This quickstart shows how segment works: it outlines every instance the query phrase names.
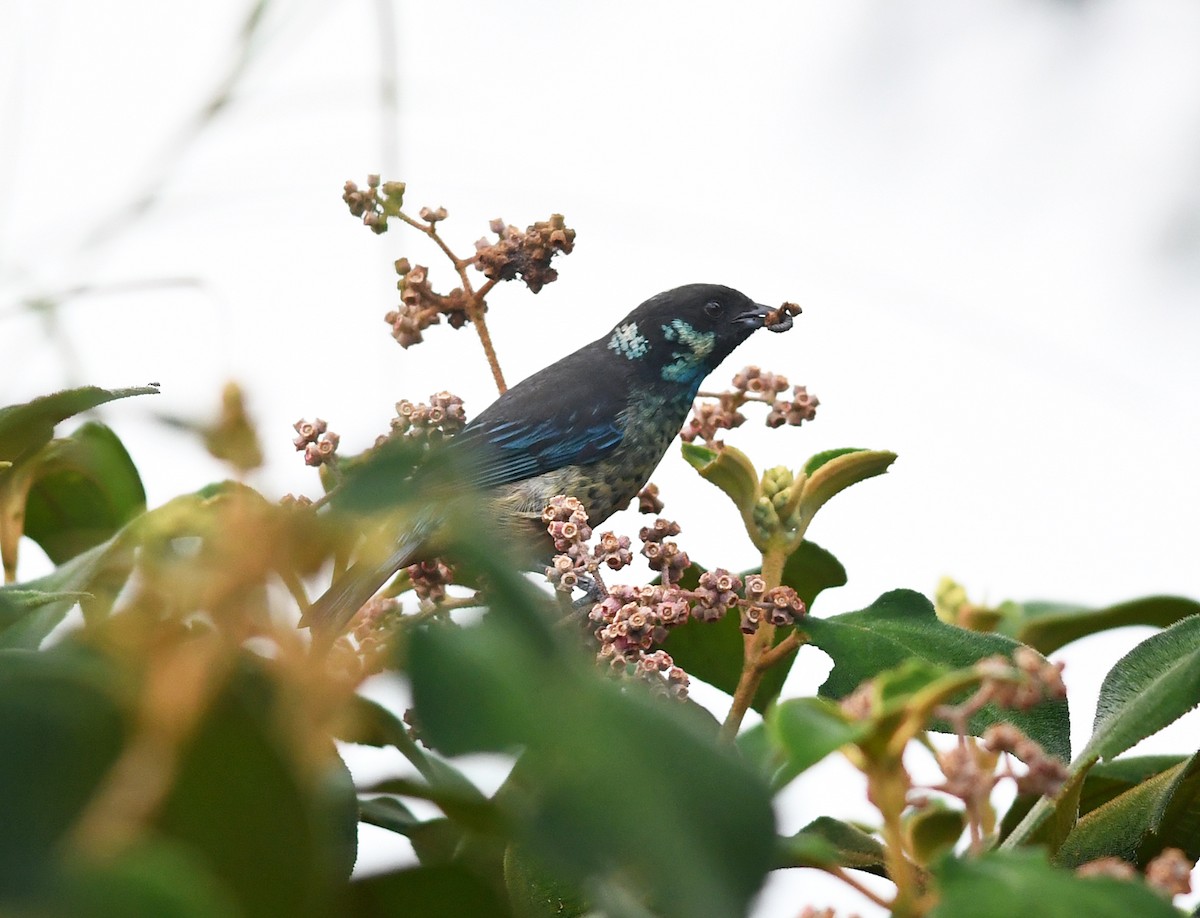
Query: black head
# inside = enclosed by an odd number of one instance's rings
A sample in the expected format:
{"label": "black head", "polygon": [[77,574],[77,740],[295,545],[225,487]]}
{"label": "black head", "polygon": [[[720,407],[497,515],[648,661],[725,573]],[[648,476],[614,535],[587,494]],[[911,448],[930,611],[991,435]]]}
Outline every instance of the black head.
{"label": "black head", "polygon": [[641,375],[652,375],[664,382],[694,387],[741,343],[763,324],[769,308],[755,303],[739,291],[721,285],[691,284],[660,293],[641,304],[615,327],[603,341],[608,349],[636,364]]}

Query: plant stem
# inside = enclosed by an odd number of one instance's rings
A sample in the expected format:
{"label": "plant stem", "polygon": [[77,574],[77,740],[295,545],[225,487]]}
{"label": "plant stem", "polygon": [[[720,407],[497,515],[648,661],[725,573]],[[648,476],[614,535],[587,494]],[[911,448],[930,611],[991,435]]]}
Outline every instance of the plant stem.
{"label": "plant stem", "polygon": [[833,866],[823,869],[828,873],[840,880],[880,907],[891,911],[893,904],[884,899],[855,879],[851,874],[841,867]]}
{"label": "plant stem", "polygon": [[[752,703],[766,670],[783,655],[771,653],[776,630],[773,625],[762,622],[755,633],[744,636],[743,667],[730,708],[719,735],[722,741],[731,742],[735,739],[741,724]],[[764,550],[761,574],[768,590],[780,585],[784,565],[787,555],[781,546],[773,545]]]}

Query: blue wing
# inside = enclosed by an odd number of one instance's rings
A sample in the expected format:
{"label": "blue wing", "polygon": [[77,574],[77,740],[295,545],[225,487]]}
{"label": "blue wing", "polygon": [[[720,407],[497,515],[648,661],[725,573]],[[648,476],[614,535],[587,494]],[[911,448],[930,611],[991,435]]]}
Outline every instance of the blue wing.
{"label": "blue wing", "polygon": [[483,416],[463,433],[479,453],[472,478],[477,486],[486,487],[520,480],[571,465],[585,465],[599,460],[610,454],[621,442],[624,434],[619,421],[611,416],[602,417],[597,410],[582,414],[576,411],[540,419],[498,421],[490,424]]}

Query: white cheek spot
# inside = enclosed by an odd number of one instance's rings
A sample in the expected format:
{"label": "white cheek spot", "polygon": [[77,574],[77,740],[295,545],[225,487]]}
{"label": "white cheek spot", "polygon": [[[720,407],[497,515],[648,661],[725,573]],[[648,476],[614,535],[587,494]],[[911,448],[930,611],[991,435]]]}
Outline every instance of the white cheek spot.
{"label": "white cheek spot", "polygon": [[607,347],[630,360],[639,359],[649,351],[649,341],[640,334],[636,322],[630,322],[618,326],[613,332],[608,342]]}

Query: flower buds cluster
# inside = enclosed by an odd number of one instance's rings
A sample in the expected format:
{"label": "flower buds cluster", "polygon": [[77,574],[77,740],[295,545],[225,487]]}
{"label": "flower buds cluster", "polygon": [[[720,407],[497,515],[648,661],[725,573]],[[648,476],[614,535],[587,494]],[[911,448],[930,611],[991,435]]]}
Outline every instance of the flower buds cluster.
{"label": "flower buds cluster", "polygon": [[[1169,900],[1176,896],[1191,894],[1191,873],[1196,864],[1180,848],[1168,847],[1146,864],[1144,878],[1147,885]],[[1080,877],[1105,877],[1127,881],[1136,880],[1139,875],[1134,865],[1118,856],[1106,856],[1083,864],[1076,868],[1075,874]]]}
{"label": "flower buds cluster", "polygon": [[394,640],[402,621],[401,605],[395,599],[376,596],[369,600],[357,613],[352,628],[362,666],[361,675],[365,676],[380,672],[385,666],[394,646]]}
{"label": "flower buds cluster", "polygon": [[659,514],[664,508],[665,504],[660,498],[659,493],[659,489],[654,483],[648,483],[637,493],[638,507],[638,512],[645,514]]}
{"label": "flower buds cluster", "polygon": [[335,455],[340,439],[338,434],[328,431],[326,422],[318,418],[313,421],[301,419],[293,425],[298,436],[292,441],[297,451],[303,451],[306,464],[314,467],[331,462]]}
{"label": "flower buds cluster", "polygon": [[551,566],[545,569],[547,578],[560,592],[569,593],[597,572],[601,564],[615,571],[627,566],[632,560],[630,538],[607,531],[600,535],[593,549],[586,544],[592,535],[586,511],[577,499],[560,495],[553,498],[543,512],[542,518],[559,554],[553,557]]}
{"label": "flower buds cluster", "polygon": [[1047,755],[1041,745],[1027,736],[1017,727],[1007,722],[987,728],[982,738],[983,747],[995,753],[1009,753],[1024,763],[1027,769],[1024,775],[1011,775],[1015,780],[1018,793],[1039,796],[1052,796],[1058,793],[1068,776],[1067,766],[1058,759]]}
{"label": "flower buds cluster", "polygon": [[640,528],[639,537],[643,544],[641,554],[646,558],[650,568],[660,572],[664,583],[677,582],[681,573],[690,566],[690,560],[685,552],[681,550],[676,542],[668,541],[668,537],[678,535],[681,530],[678,524],[660,517],[650,526]]}
{"label": "flower buds cluster", "polygon": [[793,496],[794,476],[791,470],[783,466],[778,466],[767,470],[762,477],[761,492],[753,509],[753,518],[759,530],[766,535],[777,530],[782,526],[794,527],[798,524],[795,516],[795,508],[789,510],[788,506]]}
{"label": "flower buds cluster", "polygon": [[686,442],[692,442],[698,438],[713,448],[721,446],[715,435],[719,430],[739,427],[746,419],[739,409],[748,402],[756,401],[772,406],[765,423],[769,426],[776,427],[788,424],[795,426],[806,420],[811,421],[815,416],[818,399],[808,394],[804,386],[793,386],[793,397],[790,401],[776,398],[790,387],[786,376],[761,370],[758,366],[747,366],[734,375],[731,390],[706,394],[715,401],[700,401],[693,407],[693,413],[681,435]]}
{"label": "flower buds cluster", "polygon": [[400,278],[397,286],[401,293],[402,306],[385,314],[384,320],[392,327],[392,335],[402,347],[407,348],[423,340],[423,331],[431,325],[439,324],[443,315],[452,327],[460,328],[468,322],[468,295],[460,288],[454,288],[450,293],[443,295],[434,292],[428,281],[428,268],[420,265],[412,266],[405,257],[396,261],[395,268]]}
{"label": "flower buds cluster", "polygon": [[435,442],[457,434],[466,423],[466,415],[461,398],[447,391],[441,391],[430,396],[429,403],[413,403],[407,400],[401,400],[395,404],[396,416],[391,422],[393,433],[424,441]]}
{"label": "flower buds cluster", "polygon": [[559,275],[550,265],[552,258],[559,253],[568,254],[572,251],[576,232],[565,226],[563,215],[553,214],[548,221],[537,222],[523,231],[498,219],[491,221],[490,228],[499,237],[494,242],[482,237],[476,244],[475,266],[491,281],[509,281],[519,276],[532,293],[538,293],[545,284],[553,282]]}
{"label": "flower buds cluster", "polygon": [[789,401],[778,400],[773,403],[771,411],[767,415],[766,422],[767,426],[774,428],[786,425],[799,426],[802,422],[815,420],[816,409],[819,404],[819,399],[809,394],[805,386],[796,385],[793,389],[793,398]]}
{"label": "flower buds cluster", "polygon": [[765,579],[759,575],[746,577],[744,590],[745,598],[739,605],[741,612],[741,630],[747,634],[754,634],[763,621],[778,628],[792,625],[807,612],[806,605],[793,588],[788,586],[779,586],[767,589]]}
{"label": "flower buds cluster", "polygon": [[344,184],[343,199],[352,215],[359,218],[378,235],[387,231],[389,214],[397,214],[402,204],[406,185],[402,182],[386,182],[381,184],[379,175],[374,174],[367,177],[368,188],[362,191],[355,182],[349,180]]}
{"label": "flower buds cluster", "polygon": [[736,605],[739,601],[738,593],[742,587],[742,581],[738,576],[722,568],[718,568],[701,574],[698,588],[691,593],[694,600],[693,615],[701,621],[714,622],[722,619],[730,607]]}
{"label": "flower buds cluster", "polygon": [[1047,699],[1066,698],[1066,688],[1062,678],[1063,663],[1050,663],[1031,648],[1021,645],[1014,650],[1011,662],[1000,654],[980,660],[975,667],[983,678],[979,694],[983,702],[991,701],[1004,708],[1027,710]]}
{"label": "flower buds cluster", "polygon": [[445,598],[447,585],[453,582],[453,569],[438,557],[427,561],[418,562],[407,567],[406,570],[413,588],[420,600],[436,603]]}
{"label": "flower buds cluster", "polygon": [[588,618],[596,624],[595,635],[600,643],[598,660],[608,663],[614,673],[641,678],[679,698],[685,698],[689,681],[686,673],[674,664],[666,651],[650,649],[665,639],[669,630],[687,621],[689,614],[688,598],[684,591],[674,587],[622,585],[612,588],[603,600],[592,607]]}

